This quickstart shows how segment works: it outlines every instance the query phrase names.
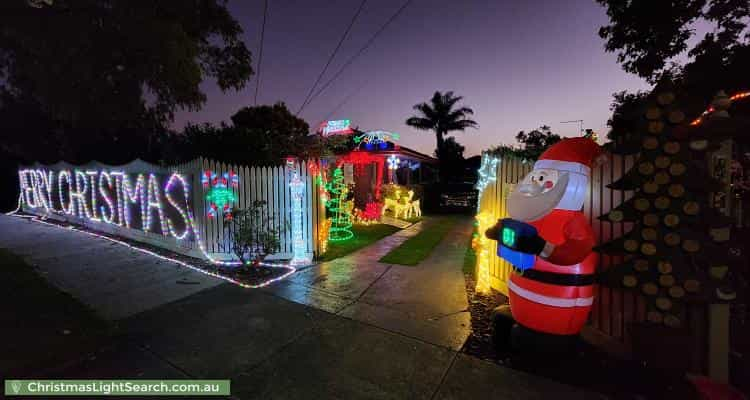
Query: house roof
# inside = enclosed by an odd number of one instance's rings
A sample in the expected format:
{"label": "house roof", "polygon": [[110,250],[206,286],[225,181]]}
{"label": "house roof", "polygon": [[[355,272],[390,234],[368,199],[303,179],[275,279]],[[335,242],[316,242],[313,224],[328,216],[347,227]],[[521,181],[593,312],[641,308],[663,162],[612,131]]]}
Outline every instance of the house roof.
{"label": "house roof", "polygon": [[393,148],[385,150],[374,150],[368,152],[375,154],[381,154],[385,155],[394,154],[400,155],[424,162],[430,164],[438,164],[439,160],[436,158],[404,146],[401,146],[396,144]]}

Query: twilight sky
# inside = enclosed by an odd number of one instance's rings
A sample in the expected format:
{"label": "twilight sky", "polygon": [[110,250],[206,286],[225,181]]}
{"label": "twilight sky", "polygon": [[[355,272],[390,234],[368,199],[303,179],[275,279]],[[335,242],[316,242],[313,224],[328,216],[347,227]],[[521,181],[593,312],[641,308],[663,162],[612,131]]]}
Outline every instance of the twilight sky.
{"label": "twilight sky", "polygon": [[[412,105],[429,99],[435,90],[452,90],[465,98],[464,104],[474,109],[479,129],[456,133],[457,140],[466,147],[465,156],[477,154],[484,149],[501,143],[515,144],[515,133],[547,124],[563,136],[577,136],[578,123],[560,124],[561,121],[584,119],[584,127],[605,133],[612,92],[649,88],[645,81],[622,70],[611,53],[605,53],[597,31],[607,20],[604,8],[589,0],[531,0],[527,1],[473,0],[413,0],[405,10],[349,68],[299,115],[314,127],[349,96],[349,99],[329,119],[350,119],[363,130],[386,130],[402,134],[400,144],[432,155],[435,145],[434,134],[409,129],[404,122],[412,113]],[[360,0],[269,0],[269,13],[266,27],[258,103],[286,102],[292,112],[296,112],[359,5]],[[322,81],[326,82],[402,4],[405,0],[369,0]],[[202,85],[209,99],[200,112],[179,112],[174,126],[180,128],[187,122],[197,123],[226,121],[239,108],[253,104],[257,75],[244,90],[222,93],[212,81]],[[252,52],[256,73],[263,4],[263,0],[229,1],[229,8],[245,29],[245,42]]]}

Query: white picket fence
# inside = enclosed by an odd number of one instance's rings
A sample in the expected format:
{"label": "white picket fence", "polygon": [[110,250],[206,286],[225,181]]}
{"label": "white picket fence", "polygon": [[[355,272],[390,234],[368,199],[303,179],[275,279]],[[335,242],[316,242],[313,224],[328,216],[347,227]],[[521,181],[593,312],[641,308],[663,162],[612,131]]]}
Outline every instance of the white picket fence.
{"label": "white picket fence", "polygon": [[[203,172],[209,170],[220,176],[224,173],[232,171],[240,177],[238,187],[232,189],[236,197],[235,207],[244,208],[256,200],[265,201],[269,225],[280,230],[280,251],[270,256],[269,259],[290,259],[293,254],[291,225],[292,217],[291,189],[289,185],[292,171],[286,166],[244,166],[227,164],[202,158],[178,165],[165,167],[138,160],[123,165],[113,166],[97,162],[78,165],[61,162],[51,165],[35,164],[21,169],[43,169],[58,172],[63,170],[74,171],[100,170],[118,171],[129,174],[151,173],[166,177],[175,172],[180,173],[189,183],[190,201],[200,238],[205,249],[212,257],[225,260],[233,258],[229,245],[230,232],[223,227],[222,218],[208,217],[209,205],[205,198],[209,190],[202,186],[201,179]],[[49,212],[43,208],[32,208],[24,203],[23,211],[83,225],[93,230],[121,236],[191,256],[204,257],[194,236],[181,240],[155,232],[147,232],[58,212]],[[309,171],[309,165],[319,163],[315,160],[296,162],[292,168],[298,173],[305,186],[302,208],[302,235],[306,248],[306,253],[311,257],[320,255],[321,246],[318,242],[318,227],[326,217],[315,178]]]}

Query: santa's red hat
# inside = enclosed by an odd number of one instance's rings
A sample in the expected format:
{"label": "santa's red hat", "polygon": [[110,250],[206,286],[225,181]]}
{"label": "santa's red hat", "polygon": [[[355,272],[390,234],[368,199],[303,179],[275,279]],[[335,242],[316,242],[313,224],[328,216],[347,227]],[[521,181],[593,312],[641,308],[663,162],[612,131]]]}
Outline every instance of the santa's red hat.
{"label": "santa's red hat", "polygon": [[601,148],[594,140],[584,137],[578,137],[574,138],[566,138],[548,148],[539,158],[533,167],[536,169],[551,169],[589,175],[592,167],[601,160],[603,153]]}

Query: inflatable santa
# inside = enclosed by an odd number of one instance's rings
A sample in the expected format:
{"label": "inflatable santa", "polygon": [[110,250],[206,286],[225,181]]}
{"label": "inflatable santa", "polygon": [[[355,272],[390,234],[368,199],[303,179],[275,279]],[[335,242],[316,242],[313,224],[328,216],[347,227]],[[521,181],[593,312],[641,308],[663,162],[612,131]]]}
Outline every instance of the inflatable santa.
{"label": "inflatable santa", "polygon": [[513,319],[522,326],[537,332],[556,335],[577,335],[585,323],[594,300],[594,275],[598,255],[592,251],[595,239],[591,226],[582,211],[584,201],[587,194],[593,164],[602,155],[601,148],[592,139],[580,137],[564,139],[552,146],[540,156],[533,169],[514,189],[507,200],[507,208],[511,218],[502,219],[485,233],[488,237],[499,242],[499,255],[517,266],[508,283],[510,307]]}

